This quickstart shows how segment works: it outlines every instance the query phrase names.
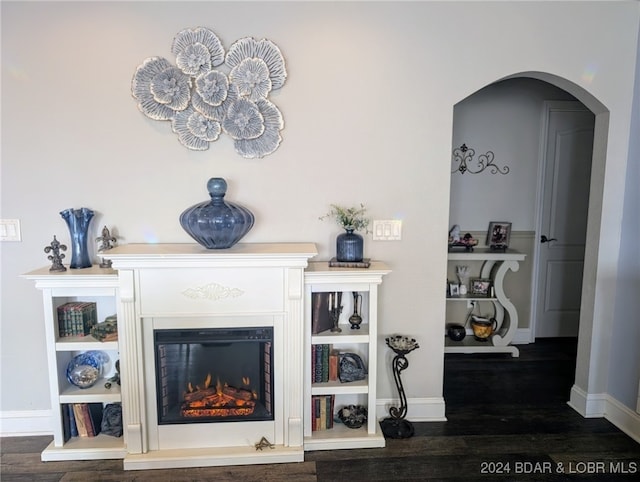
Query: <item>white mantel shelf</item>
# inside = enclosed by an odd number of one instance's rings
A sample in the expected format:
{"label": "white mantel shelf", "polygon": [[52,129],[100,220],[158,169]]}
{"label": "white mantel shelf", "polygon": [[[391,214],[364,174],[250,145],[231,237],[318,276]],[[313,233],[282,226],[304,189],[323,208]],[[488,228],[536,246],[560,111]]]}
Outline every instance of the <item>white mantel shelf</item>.
{"label": "white mantel shelf", "polygon": [[306,259],[317,256],[317,251],[314,243],[239,243],[227,249],[207,249],[195,243],[183,243],[181,244],[130,244],[118,246],[101,254],[105,258],[115,261],[114,267],[125,267],[133,265],[139,268],[169,267],[173,264],[177,264],[183,267],[188,266],[200,267],[204,266],[213,267],[221,264],[234,266],[253,265],[258,258],[264,263],[280,266],[284,265],[306,267]]}

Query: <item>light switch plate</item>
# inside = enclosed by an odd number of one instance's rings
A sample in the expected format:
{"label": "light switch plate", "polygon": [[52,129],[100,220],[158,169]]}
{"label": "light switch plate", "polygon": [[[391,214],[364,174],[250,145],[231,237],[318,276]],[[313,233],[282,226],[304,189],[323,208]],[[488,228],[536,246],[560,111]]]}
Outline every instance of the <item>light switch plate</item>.
{"label": "light switch plate", "polygon": [[402,220],[373,220],[373,240],[392,241],[401,240],[402,224]]}
{"label": "light switch plate", "polygon": [[2,219],[0,222],[0,241],[21,241],[20,223],[19,219]]}

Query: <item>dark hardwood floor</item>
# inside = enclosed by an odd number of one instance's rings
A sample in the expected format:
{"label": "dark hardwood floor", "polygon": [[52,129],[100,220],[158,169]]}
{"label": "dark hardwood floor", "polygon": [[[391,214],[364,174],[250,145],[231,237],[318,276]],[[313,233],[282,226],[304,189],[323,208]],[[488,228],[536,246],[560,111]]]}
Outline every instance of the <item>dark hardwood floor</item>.
{"label": "dark hardwood floor", "polygon": [[[458,480],[553,481],[557,480],[622,481],[640,480],[640,445],[603,419],[584,419],[566,404],[573,381],[575,365],[575,339],[554,339],[521,346],[521,358],[512,358],[508,355],[445,355],[445,392],[448,422],[415,423],[415,437],[403,440],[387,440],[387,447],[379,449],[307,452],[304,463],[123,472],[120,460],[64,462],[40,462],[40,453],[52,437],[22,437],[1,439],[1,459],[0,478],[2,482],[23,481],[284,481]],[[407,370],[419,368],[411,365]]]}

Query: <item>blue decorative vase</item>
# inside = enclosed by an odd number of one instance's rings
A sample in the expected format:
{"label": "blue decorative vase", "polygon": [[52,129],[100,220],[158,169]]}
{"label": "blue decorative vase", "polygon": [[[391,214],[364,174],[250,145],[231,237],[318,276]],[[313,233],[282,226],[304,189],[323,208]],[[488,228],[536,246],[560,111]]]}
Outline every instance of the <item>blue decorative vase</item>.
{"label": "blue decorative vase", "polygon": [[337,236],[336,243],[337,260],[341,262],[361,262],[363,259],[363,253],[364,241],[362,236],[354,232],[354,229],[346,229],[346,232]]}
{"label": "blue decorative vase", "polygon": [[184,230],[201,245],[208,249],[225,249],[231,247],[247,234],[254,224],[254,215],[247,209],[240,205],[223,200],[227,189],[227,182],[222,178],[211,178],[206,185],[211,197],[210,201],[197,204],[185,210],[180,217],[180,223]]}
{"label": "blue decorative vase", "polygon": [[91,267],[92,265],[88,250],[88,230],[90,222],[94,215],[93,211],[87,208],[81,208],[77,210],[73,209],[67,209],[59,213],[65,221],[69,229],[71,237],[71,248],[72,256],[70,264],[70,269],[77,269]]}

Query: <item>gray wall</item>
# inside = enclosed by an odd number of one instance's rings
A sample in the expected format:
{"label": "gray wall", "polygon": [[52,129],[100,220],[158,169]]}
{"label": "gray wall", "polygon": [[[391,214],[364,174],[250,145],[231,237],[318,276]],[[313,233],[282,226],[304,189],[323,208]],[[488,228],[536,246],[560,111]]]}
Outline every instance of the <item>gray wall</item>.
{"label": "gray wall", "polygon": [[[410,399],[442,409],[442,326],[446,312],[442,287],[446,272],[446,233],[449,229],[450,167],[454,105],[488,84],[521,72],[547,72],[605,106],[610,113],[609,143],[603,153],[608,169],[598,179],[602,217],[597,216],[594,232],[602,232],[596,256],[594,317],[608,329],[611,320],[602,315],[614,311],[616,282],[621,263],[619,212],[626,194],[620,189],[626,174],[639,12],[637,2],[426,2],[1,2],[2,12],[2,217],[21,219],[23,242],[2,244],[0,401],[3,419],[35,411],[45,417],[49,408],[45,350],[40,294],[20,274],[48,264],[43,249],[55,234],[68,243],[68,232],[58,213],[65,208],[85,206],[95,210],[94,234],[105,224],[114,227],[122,242],[191,242],[176,220],[183,209],[206,198],[205,183],[210,176],[223,176],[229,181],[229,197],[252,209],[258,221],[245,242],[310,241],[318,244],[320,260],[332,257],[338,226],[318,220],[331,203],[366,204],[373,218],[404,220],[402,242],[366,242],[367,255],[388,262],[393,269],[382,287],[380,318],[379,397],[395,396],[384,337],[397,332],[418,337],[421,349],[412,354],[412,368],[405,375]],[[286,57],[289,76],[284,88],[272,97],[285,116],[284,142],[274,154],[262,160],[241,159],[228,140],[220,140],[205,152],[191,152],[180,145],[168,124],[150,120],[138,112],[130,93],[131,76],[144,59],[158,55],[175,62],[170,50],[172,38],[181,29],[203,25],[216,31],[225,46],[244,36],[272,39]],[[605,381],[610,371],[606,363],[591,363],[587,355],[584,371],[595,370]],[[486,219],[468,229],[486,230]],[[511,163],[516,153],[500,149]]]}
{"label": "gray wall", "polygon": [[631,128],[632,135],[629,150],[629,162],[626,175],[624,208],[622,214],[622,235],[620,241],[621,249],[619,265],[620,278],[611,336],[612,352],[612,360],[610,369],[609,390],[612,396],[628,407],[633,408],[640,402],[640,392],[632,380],[640,380],[640,295],[640,243],[640,216],[638,212],[640,205],[640,137],[640,76],[640,58],[638,58]]}

